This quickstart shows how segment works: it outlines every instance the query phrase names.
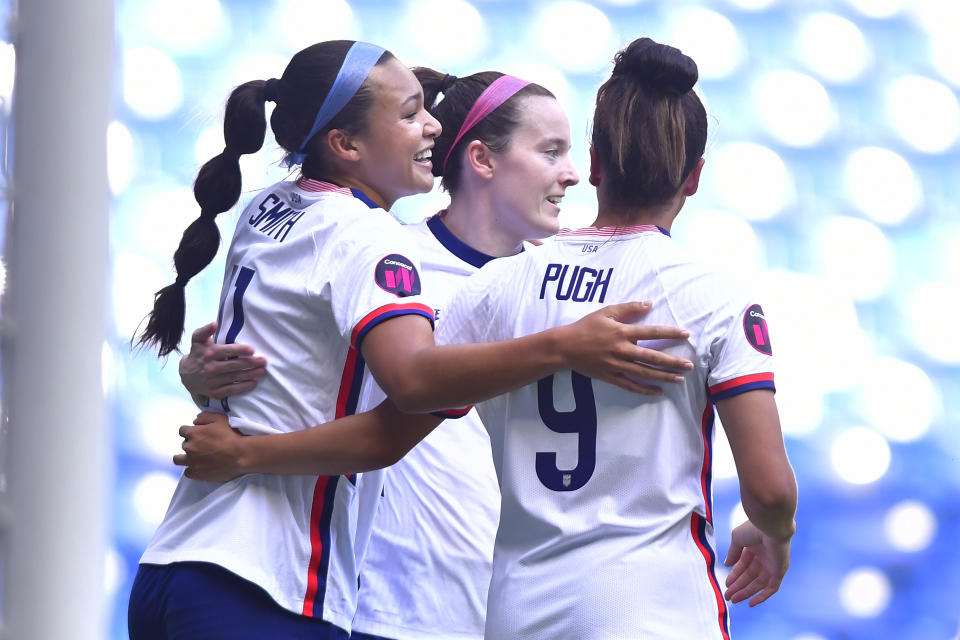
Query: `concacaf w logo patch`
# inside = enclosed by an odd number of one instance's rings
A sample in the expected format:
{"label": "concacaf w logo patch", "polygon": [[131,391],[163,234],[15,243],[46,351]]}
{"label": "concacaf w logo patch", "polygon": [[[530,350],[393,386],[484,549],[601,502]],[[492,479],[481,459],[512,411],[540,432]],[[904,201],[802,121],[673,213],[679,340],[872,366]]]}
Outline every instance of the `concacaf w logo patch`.
{"label": "concacaf w logo patch", "polygon": [[419,275],[412,261],[399,254],[390,254],[380,260],[376,267],[375,276],[375,281],[380,288],[399,297],[413,296],[421,294],[421,285]]}
{"label": "concacaf w logo patch", "polygon": [[754,304],[748,308],[744,314],[744,330],[747,341],[758,351],[767,355],[772,355],[772,348],[770,343],[769,332],[763,311],[759,304]]}

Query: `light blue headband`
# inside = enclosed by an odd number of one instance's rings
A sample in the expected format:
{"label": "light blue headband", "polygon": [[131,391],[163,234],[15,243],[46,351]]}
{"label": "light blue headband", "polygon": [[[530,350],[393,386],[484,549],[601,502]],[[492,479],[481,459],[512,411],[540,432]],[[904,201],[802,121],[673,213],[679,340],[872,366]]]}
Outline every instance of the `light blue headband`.
{"label": "light blue headband", "polygon": [[340,112],[360,88],[369,73],[386,50],[370,43],[357,41],[349,49],[333,84],[318,111],[313,125],[296,152],[290,153],[284,158],[283,163],[286,167],[302,164],[306,157],[305,147],[313,136]]}

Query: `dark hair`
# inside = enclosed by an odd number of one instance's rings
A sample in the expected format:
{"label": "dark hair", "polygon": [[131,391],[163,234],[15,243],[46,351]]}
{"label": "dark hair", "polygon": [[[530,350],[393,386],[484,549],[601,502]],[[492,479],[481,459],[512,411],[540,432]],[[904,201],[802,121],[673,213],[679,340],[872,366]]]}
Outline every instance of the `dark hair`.
{"label": "dark hair", "polygon": [[692,89],[698,78],[697,63],[676,48],[657,43],[649,38],[639,38],[615,55],[612,75],[598,90],[593,126],[592,143],[603,169],[604,180],[609,186],[609,193],[618,205],[643,206],[661,204],[675,195],[702,156],[706,145],[707,123],[705,110],[698,96]]}
{"label": "dark hair", "polygon": [[[442,132],[434,141],[433,158],[433,175],[442,178],[442,186],[452,194],[458,189],[462,168],[462,153],[457,153],[474,140],[480,140],[493,151],[500,152],[508,147],[512,133],[519,123],[518,98],[533,96],[555,97],[550,91],[537,84],[531,83],[523,88],[480,121],[460,140],[452,151],[450,147],[457,135],[471,108],[485,89],[504,73],[493,71],[479,72],[459,79],[429,68],[417,67],[412,71],[423,87],[425,103],[429,111],[442,125]],[[450,157],[444,169],[444,160],[449,153]],[[437,98],[442,92],[443,98],[437,102]]]}
{"label": "dark hair", "polygon": [[[190,279],[204,269],[216,255],[221,240],[215,217],[233,206],[239,199],[241,191],[240,155],[257,152],[263,146],[266,130],[265,105],[265,80],[253,80],[235,88],[226,102],[224,118],[225,150],[201,166],[194,184],[194,195],[201,208],[199,217],[188,226],[174,255],[177,276],[175,282],[157,292],[146,328],[136,341],[138,346],[157,345],[160,357],[177,350],[184,329],[185,313],[185,286]],[[318,111],[332,85],[353,41],[341,40],[318,43],[294,54],[279,80],[271,80],[271,98],[277,102],[270,121],[277,143],[289,153],[298,150],[312,127]],[[306,156],[301,169],[306,177],[322,178],[325,168],[326,133],[332,129],[341,129],[353,134],[363,133],[367,125],[367,114],[375,98],[366,81],[343,109],[304,145]],[[394,56],[386,51],[376,64],[382,64]]]}

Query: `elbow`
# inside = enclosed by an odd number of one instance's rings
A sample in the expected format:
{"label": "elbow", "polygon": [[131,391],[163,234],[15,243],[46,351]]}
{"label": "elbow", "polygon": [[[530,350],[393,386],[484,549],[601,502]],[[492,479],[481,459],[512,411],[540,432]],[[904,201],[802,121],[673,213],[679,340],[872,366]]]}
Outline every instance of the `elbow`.
{"label": "elbow", "polygon": [[430,397],[429,390],[415,380],[401,380],[389,385],[389,388],[384,387],[385,392],[398,410],[406,414],[425,413],[437,409],[429,404]]}
{"label": "elbow", "polygon": [[349,474],[367,472],[381,469],[391,466],[400,460],[406,452],[400,451],[389,441],[371,442],[366,443],[362,448],[364,453],[340,460],[342,469],[338,468],[338,472],[342,474]]}
{"label": "elbow", "polygon": [[382,439],[377,449],[376,461],[378,469],[388,467],[396,463],[404,457],[411,447],[393,437]]}
{"label": "elbow", "polygon": [[426,413],[430,411],[429,406],[424,403],[422,396],[415,394],[391,394],[390,396],[398,410],[404,413],[412,414],[421,413]]}
{"label": "elbow", "polygon": [[373,455],[369,457],[365,465],[367,468],[363,471],[369,471],[381,469],[391,466],[400,460],[404,456],[392,450],[383,447]]}

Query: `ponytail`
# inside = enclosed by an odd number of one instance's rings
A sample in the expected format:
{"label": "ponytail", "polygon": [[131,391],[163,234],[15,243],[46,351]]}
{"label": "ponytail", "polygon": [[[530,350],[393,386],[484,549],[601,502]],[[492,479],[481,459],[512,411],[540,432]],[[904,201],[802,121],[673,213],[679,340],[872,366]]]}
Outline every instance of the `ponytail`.
{"label": "ponytail", "polygon": [[215,219],[218,214],[231,208],[239,200],[242,182],[239,160],[242,155],[256,152],[262,147],[266,132],[264,80],[249,81],[233,90],[226,104],[224,120],[225,150],[201,166],[194,184],[194,195],[201,208],[199,217],[186,228],[174,256],[174,264],[177,275],[174,283],[163,288],[155,294],[154,304],[146,328],[137,340],[137,346],[156,346],[162,358],[178,348],[185,324],[185,288],[187,283],[213,260],[219,248],[220,234]]}
{"label": "ponytail", "polygon": [[[219,249],[220,235],[214,219],[218,214],[233,207],[239,199],[241,191],[240,156],[258,151],[262,147],[266,132],[265,101],[278,103],[271,113],[271,126],[276,142],[287,151],[290,164],[302,163],[301,172],[304,177],[321,179],[325,172],[325,133],[338,128],[354,135],[366,129],[368,113],[376,98],[365,80],[371,67],[393,59],[392,54],[375,45],[347,40],[336,40],[314,44],[295,54],[280,77],[248,82],[234,89],[227,102],[224,119],[225,150],[202,165],[194,184],[194,195],[201,208],[199,217],[186,229],[173,259],[177,274],[175,282],[157,292],[146,328],[137,340],[137,346],[156,346],[161,357],[177,349],[184,329],[185,301],[184,291],[187,282],[211,262]],[[364,82],[357,87],[351,77],[360,69]],[[347,67],[343,86],[336,88],[343,67]],[[327,98],[332,91],[333,95],[329,104]]]}

